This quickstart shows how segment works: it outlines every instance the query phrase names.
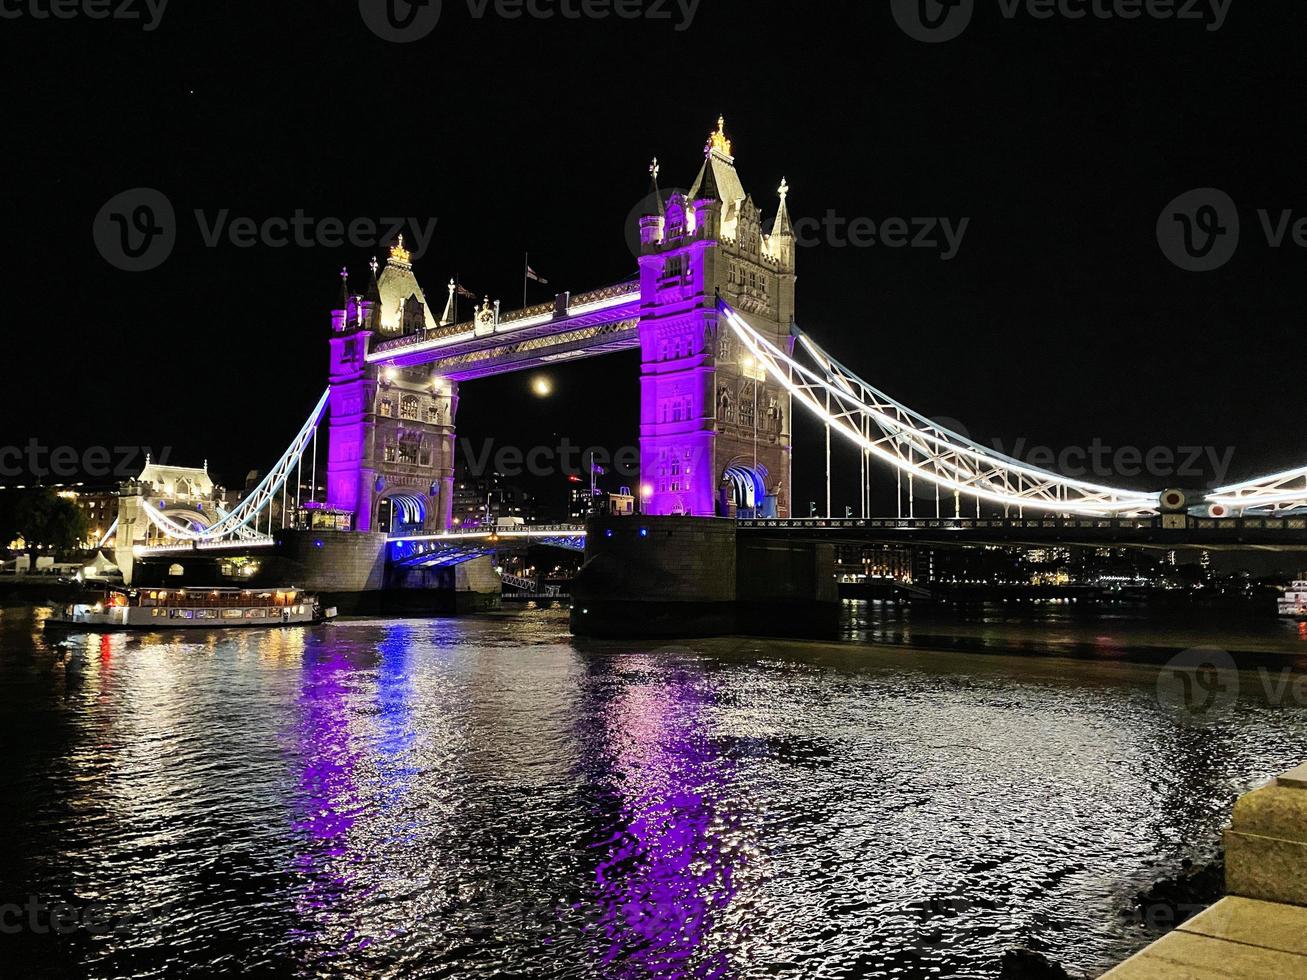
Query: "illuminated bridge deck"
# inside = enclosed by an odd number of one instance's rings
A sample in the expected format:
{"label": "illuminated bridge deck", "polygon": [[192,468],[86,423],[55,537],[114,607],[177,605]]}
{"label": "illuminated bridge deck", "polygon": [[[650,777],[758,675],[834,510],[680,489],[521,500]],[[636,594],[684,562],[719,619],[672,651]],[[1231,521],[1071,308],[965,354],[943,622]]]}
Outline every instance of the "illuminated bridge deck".
{"label": "illuminated bridge deck", "polygon": [[439,375],[455,381],[465,381],[562,361],[585,358],[637,347],[641,298],[638,282],[627,282],[579,295],[560,294],[554,302],[505,314],[495,323],[464,322],[385,341],[367,356],[369,363],[400,367],[426,366]]}
{"label": "illuminated bridge deck", "polygon": [[1041,517],[1020,519],[837,519],[739,520],[741,533],[841,543],[874,542],[940,544],[1051,544],[1164,548],[1191,547],[1250,550],[1307,551],[1307,517],[1185,518],[1183,527],[1166,527],[1162,517],[1064,518]]}

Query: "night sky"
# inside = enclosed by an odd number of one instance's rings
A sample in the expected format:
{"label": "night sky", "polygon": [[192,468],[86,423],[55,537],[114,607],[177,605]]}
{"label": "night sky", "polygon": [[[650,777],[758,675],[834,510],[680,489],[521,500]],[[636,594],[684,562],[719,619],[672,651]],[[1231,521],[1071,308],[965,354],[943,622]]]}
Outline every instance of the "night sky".
{"label": "night sky", "polygon": [[[4,213],[9,346],[2,445],[172,447],[171,462],[210,465],[230,486],[277,458],[325,386],[326,337],[342,264],[360,289],[372,247],[206,247],[193,211],[236,217],[437,218],[435,237],[414,268],[438,308],[450,275],[514,308],[521,303],[523,252],[550,282],[531,302],[620,281],[635,273],[623,222],[647,190],[649,158],[660,157],[664,187],[690,185],[708,132],[724,112],[744,185],[769,215],[784,175],[794,217],[970,219],[965,238],[951,262],[929,249],[816,245],[799,253],[798,322],[869,380],[924,413],[962,422],[977,439],[1030,446],[1234,447],[1230,480],[1307,463],[1303,434],[1301,307],[1307,249],[1267,246],[1256,209],[1307,215],[1301,65],[1307,6],[1235,0],[1214,32],[1209,0],[1196,5],[1203,21],[1005,16],[1000,0],[977,0],[970,28],[948,43],[921,44],[898,27],[887,2],[703,2],[685,31],[674,3],[661,20],[472,17],[464,0],[446,0],[440,25],[415,44],[387,43],[366,27],[357,2],[173,3],[150,32],[139,21],[34,19],[23,1],[21,18],[0,21],[8,78]],[[636,441],[638,357],[630,353],[555,370],[556,396],[535,399],[524,374],[464,385],[459,434],[526,447],[569,439],[616,448]],[[1243,238],[1231,262],[1213,273],[1183,272],[1164,257],[1154,230],[1166,202],[1202,186],[1224,189],[1239,206]],[[92,223],[109,198],[137,186],[161,190],[178,213],[178,243],[168,260],[150,272],[120,272],[96,250]],[[821,492],[820,429],[796,426],[796,510]],[[857,453],[844,451],[836,504],[856,503]],[[1205,478],[1116,480],[1154,488],[1208,483]]]}

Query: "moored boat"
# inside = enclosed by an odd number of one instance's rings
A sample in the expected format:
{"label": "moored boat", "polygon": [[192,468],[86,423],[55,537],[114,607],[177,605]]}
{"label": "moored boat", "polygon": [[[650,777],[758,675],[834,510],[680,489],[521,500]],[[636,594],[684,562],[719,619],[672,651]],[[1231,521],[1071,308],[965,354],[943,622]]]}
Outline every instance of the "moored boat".
{"label": "moored boat", "polygon": [[1294,580],[1278,601],[1279,612],[1281,616],[1307,620],[1307,580]]}
{"label": "moored boat", "polygon": [[62,605],[45,623],[46,628],[112,630],[215,629],[301,625],[319,622],[324,618],[317,598],[296,588],[256,589],[213,588],[207,589],[134,589],[110,587],[85,593]]}

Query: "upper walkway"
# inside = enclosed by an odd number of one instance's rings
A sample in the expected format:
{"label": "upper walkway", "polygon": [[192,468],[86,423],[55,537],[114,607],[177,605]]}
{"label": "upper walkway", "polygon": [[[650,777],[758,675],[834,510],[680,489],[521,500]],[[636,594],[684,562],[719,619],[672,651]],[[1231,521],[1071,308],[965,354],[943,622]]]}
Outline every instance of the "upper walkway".
{"label": "upper walkway", "polygon": [[554,302],[500,315],[492,308],[484,307],[472,320],[431,329],[381,342],[368,356],[368,363],[399,367],[430,366],[435,373],[458,382],[526,369],[547,363],[584,358],[637,347],[641,297],[639,281],[629,281],[580,295],[559,294]]}

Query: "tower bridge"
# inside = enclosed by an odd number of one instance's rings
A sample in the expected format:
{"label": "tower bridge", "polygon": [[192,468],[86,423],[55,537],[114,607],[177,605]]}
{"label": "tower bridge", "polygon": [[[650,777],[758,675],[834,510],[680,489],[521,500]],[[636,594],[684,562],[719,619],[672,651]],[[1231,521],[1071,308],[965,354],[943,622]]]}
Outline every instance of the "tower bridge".
{"label": "tower bridge", "polygon": [[[796,243],[788,208],[789,183],[781,180],[774,204],[763,207],[746,191],[723,120],[718,121],[689,192],[663,194],[656,160],[650,170],[652,207],[639,221],[640,252],[632,279],[584,292],[559,294],[552,302],[507,313],[487,297],[459,318],[460,287],[452,281],[437,316],[400,238],[382,267],[374,258],[363,291],[353,290],[346,270],[328,334],[329,386],[286,452],[247,499],[202,519],[157,506],[131,507],[127,527],[151,526],[148,540],[132,532],[123,539],[131,558],[166,558],[169,553],[267,548],[303,523],[310,534],[370,536],[390,562],[409,570],[458,565],[489,549],[455,535],[452,519],[455,444],[461,385],[491,376],[629,349],[641,350],[639,385],[642,518],[685,518],[684,524],[659,525],[655,540],[671,541],[702,521],[740,521],[741,540],[775,539],[817,548],[837,535],[940,535],[951,540],[1100,540],[1113,535],[1135,542],[1297,548],[1307,529],[1307,467],[1210,491],[1138,490],[1078,481],[995,452],[914,411],[865,380],[796,323]],[[802,448],[802,465],[826,467],[826,523],[795,520],[792,499],[792,417],[795,410],[807,411],[824,426],[825,445]],[[861,481],[857,526],[834,524],[829,485],[835,439],[857,447]],[[910,511],[891,520],[872,514],[872,486],[888,475],[904,500],[928,486],[935,493],[934,524]],[[304,468],[325,470],[325,500],[299,500]],[[613,548],[611,533],[600,548],[591,533],[586,554]],[[555,536],[578,544],[583,530]],[[329,533],[315,521],[328,514]],[[319,432],[328,442],[319,456]]]}

